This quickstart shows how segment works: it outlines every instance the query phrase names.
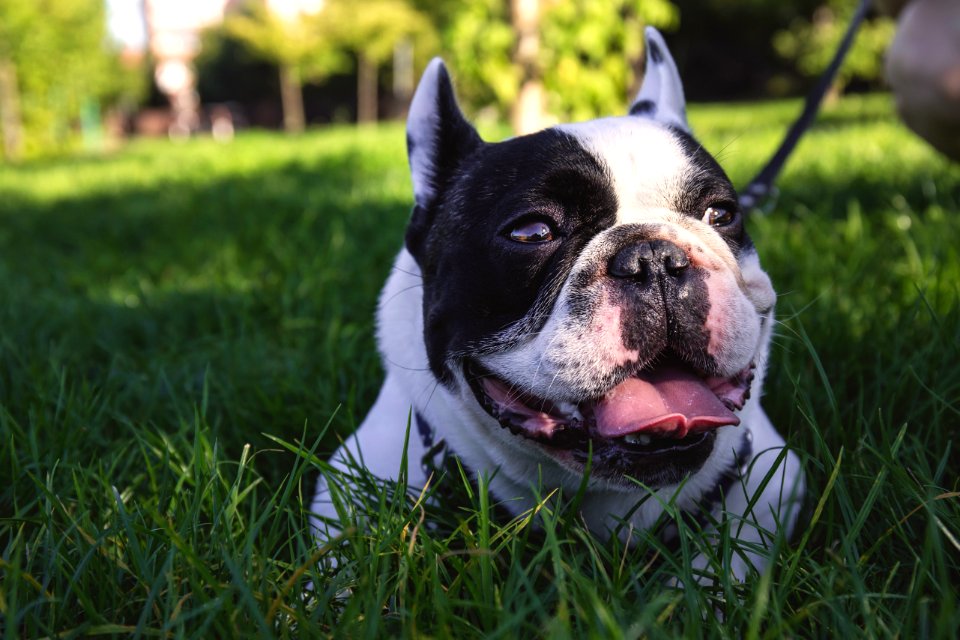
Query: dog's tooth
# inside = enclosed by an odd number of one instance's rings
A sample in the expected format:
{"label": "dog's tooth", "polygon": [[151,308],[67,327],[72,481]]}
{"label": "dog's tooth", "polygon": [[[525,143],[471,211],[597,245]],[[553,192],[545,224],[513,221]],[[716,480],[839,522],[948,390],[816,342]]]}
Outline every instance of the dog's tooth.
{"label": "dog's tooth", "polygon": [[630,434],[625,436],[624,437],[624,441],[629,444],[644,445],[649,445],[652,441],[651,436],[644,434]]}
{"label": "dog's tooth", "polygon": [[567,401],[559,401],[554,403],[557,410],[565,416],[571,419],[582,420],[583,418],[577,405]]}

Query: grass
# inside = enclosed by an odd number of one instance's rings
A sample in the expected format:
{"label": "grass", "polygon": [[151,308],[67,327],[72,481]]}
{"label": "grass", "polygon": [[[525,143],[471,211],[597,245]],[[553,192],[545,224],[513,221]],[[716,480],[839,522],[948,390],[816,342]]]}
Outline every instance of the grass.
{"label": "grass", "polygon": [[[956,637],[960,631],[960,493],[958,441],[960,408],[960,168],[939,158],[896,123],[885,96],[848,99],[824,114],[789,163],[769,215],[753,217],[750,228],[780,295],[778,335],[764,403],[773,420],[804,458],[810,493],[794,540],[776,539],[771,569],[738,585],[726,577],[723,566],[738,549],[726,520],[712,533],[684,524],[676,549],[635,531],[632,546],[595,540],[577,523],[575,497],[545,494],[540,510],[513,520],[501,518],[484,487],[452,474],[440,479],[432,502],[364,477],[363,490],[343,497],[360,512],[342,537],[318,549],[309,536],[306,510],[322,458],[360,422],[381,381],[371,333],[375,299],[401,238],[411,201],[400,126],[315,131],[298,139],[249,132],[225,147],[209,141],[137,143],[110,157],[47,161],[0,169],[0,631],[3,637],[381,637],[386,636],[719,637]],[[768,158],[798,104],[708,105],[690,109],[695,129],[740,185]],[[668,577],[694,584],[690,558],[699,550],[712,560],[702,587],[669,588]]]}

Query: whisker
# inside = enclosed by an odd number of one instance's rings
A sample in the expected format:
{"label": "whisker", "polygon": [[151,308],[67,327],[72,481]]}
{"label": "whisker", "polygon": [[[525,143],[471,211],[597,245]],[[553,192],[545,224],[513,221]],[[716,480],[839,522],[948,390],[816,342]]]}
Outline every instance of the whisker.
{"label": "whisker", "polygon": [[397,292],[388,299],[383,301],[383,305],[389,304],[391,302],[398,296],[411,290],[419,288],[423,289],[423,283],[412,285]]}
{"label": "whisker", "polygon": [[430,367],[414,367],[403,365],[397,362],[385,357],[385,361],[391,365],[403,370],[408,371],[418,372],[423,371],[430,371]]}
{"label": "whisker", "polygon": [[392,271],[396,271],[413,277],[422,278],[422,274],[404,269],[396,266],[392,267]]}

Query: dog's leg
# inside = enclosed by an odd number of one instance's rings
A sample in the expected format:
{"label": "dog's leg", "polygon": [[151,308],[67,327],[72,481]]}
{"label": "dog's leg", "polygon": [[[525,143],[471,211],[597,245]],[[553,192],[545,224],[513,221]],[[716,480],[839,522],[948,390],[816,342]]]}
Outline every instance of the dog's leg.
{"label": "dog's leg", "polygon": [[753,454],[742,470],[744,475],[732,486],[725,498],[725,509],[731,521],[732,535],[745,544],[742,555],[735,553],[731,559],[731,571],[738,580],[744,580],[751,565],[761,572],[769,560],[770,546],[778,530],[788,539],[793,531],[802,502],[805,483],[798,456],[785,448],[785,442],[763,411],[758,405],[750,420]]}
{"label": "dog's leg", "polygon": [[[318,538],[326,539],[339,532],[326,522],[340,520],[331,498],[328,481],[343,478],[345,483],[357,472],[356,467],[362,465],[372,475],[385,480],[396,480],[400,475],[411,404],[392,375],[388,374],[377,400],[358,430],[348,438],[330,459],[331,466],[339,473],[335,475],[321,474],[318,480],[317,488],[311,508],[311,521]],[[420,463],[425,453],[425,447],[418,434],[415,419],[411,417],[410,435],[407,444],[407,481],[410,486],[422,487],[426,480]],[[355,487],[346,486],[341,488],[348,492]]]}

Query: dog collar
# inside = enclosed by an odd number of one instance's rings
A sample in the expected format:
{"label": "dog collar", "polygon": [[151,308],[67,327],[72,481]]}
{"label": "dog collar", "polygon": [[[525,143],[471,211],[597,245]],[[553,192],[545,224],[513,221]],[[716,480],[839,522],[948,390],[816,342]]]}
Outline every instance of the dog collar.
{"label": "dog collar", "polygon": [[749,468],[753,453],[753,436],[750,428],[745,428],[736,449],[735,461],[730,467],[723,471],[715,487],[700,500],[701,513],[711,513],[723,500],[724,496],[728,494],[735,483],[746,476]]}
{"label": "dog collar", "polygon": [[420,461],[421,467],[425,478],[429,478],[432,474],[436,476],[436,472],[445,468],[448,462],[448,448],[445,439],[435,440],[435,430],[419,412],[414,412],[414,418],[418,433],[425,451]]}

